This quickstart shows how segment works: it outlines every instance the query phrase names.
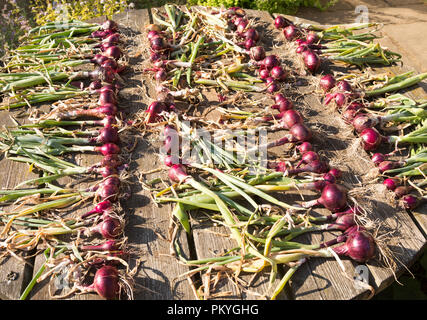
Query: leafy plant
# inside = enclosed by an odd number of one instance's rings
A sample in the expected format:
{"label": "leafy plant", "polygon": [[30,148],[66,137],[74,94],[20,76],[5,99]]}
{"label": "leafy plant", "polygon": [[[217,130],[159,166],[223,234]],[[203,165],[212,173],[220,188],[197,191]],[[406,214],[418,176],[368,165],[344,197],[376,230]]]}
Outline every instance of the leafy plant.
{"label": "leafy plant", "polygon": [[130,1],[126,0],[105,1],[101,0],[86,0],[82,1],[76,0],[61,0],[55,1],[35,0],[31,0],[32,13],[34,14],[36,23],[40,25],[51,21],[72,19],[85,20],[97,17],[104,16],[110,17],[114,14],[122,12],[128,7]]}
{"label": "leafy plant", "polygon": [[188,0],[188,5],[198,5],[219,7],[221,6],[228,7],[237,6],[245,8],[268,11],[268,12],[272,13],[295,14],[300,7],[314,7],[319,9],[324,10],[328,8],[338,2],[338,0],[329,0],[323,5],[321,0],[252,0]]}
{"label": "leafy plant", "polygon": [[7,50],[15,44],[21,36],[25,34],[31,27],[30,23],[27,16],[27,11],[21,9],[19,1],[13,0],[9,0],[4,3],[3,7],[0,7],[0,58],[7,52]]}

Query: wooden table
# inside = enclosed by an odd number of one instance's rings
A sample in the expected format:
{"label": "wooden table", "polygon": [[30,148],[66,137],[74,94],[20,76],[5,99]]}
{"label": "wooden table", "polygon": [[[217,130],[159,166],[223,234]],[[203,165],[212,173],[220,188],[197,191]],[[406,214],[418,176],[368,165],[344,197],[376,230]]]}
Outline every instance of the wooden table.
{"label": "wooden table", "polygon": [[[138,142],[130,160],[132,197],[121,203],[127,215],[127,225],[125,231],[130,246],[139,252],[143,262],[135,277],[136,287],[134,298],[138,300],[171,300],[196,299],[189,280],[179,276],[190,270],[187,266],[179,263],[171,253],[171,205],[156,206],[151,200],[148,192],[142,189],[137,179],[152,179],[158,176],[164,176],[165,172],[144,175],[140,174],[163,166],[157,154],[161,144],[155,135],[134,136]],[[355,137],[349,133],[350,128],[340,119],[337,113],[322,106],[317,95],[313,94],[313,87],[304,86],[291,93],[297,110],[301,111],[307,124],[313,129],[315,149],[329,158],[331,163],[344,171],[344,183],[352,188],[359,186],[364,180],[364,174],[373,167],[367,153],[358,147],[355,152],[349,152]],[[393,249],[397,265],[396,276],[400,274],[415,261],[425,247],[427,226],[426,205],[413,212],[404,211],[388,204],[382,184],[374,184],[369,193],[360,195],[361,202],[366,200],[370,219],[381,221],[381,230],[390,231],[393,236],[388,241]],[[335,259],[311,259],[297,271],[279,298],[303,300],[344,299],[367,299],[371,292],[365,288],[355,285],[353,278],[359,264],[343,258],[346,276]],[[150,10],[134,10],[117,15],[112,18],[126,28],[130,71],[124,74],[125,86],[121,93],[120,105],[123,112],[131,117],[137,112],[145,109],[156,96],[150,74],[143,73],[142,69],[147,66],[148,48],[144,26],[152,21]],[[209,257],[222,253],[235,245],[226,235],[227,230],[221,227],[208,224],[196,214],[191,214],[192,235],[179,231],[176,236],[184,256],[190,259]],[[0,265],[0,299],[18,299],[23,290],[39,268],[44,259],[40,254],[29,259],[27,264],[10,257]],[[224,276],[215,289],[216,299],[263,299],[268,289],[268,271],[254,278],[250,275],[242,275],[241,280],[251,284],[249,291]],[[259,24],[258,29],[262,34],[262,40],[269,52],[279,55],[290,68],[295,68],[289,58],[292,53],[287,46],[282,35],[272,25],[274,17],[265,12],[247,10],[249,15],[256,18]],[[27,166],[0,158],[0,183],[3,188],[12,188],[29,176]],[[375,260],[366,264],[369,274],[369,282],[377,294],[396,280],[393,273]],[[30,299],[49,299],[47,285],[45,281],[36,285]],[[330,239],[332,234],[313,234],[298,238],[299,240],[317,242]],[[12,125],[9,115],[17,117],[21,111],[3,112],[0,118],[0,125]],[[76,160],[80,164],[95,163],[100,157],[96,155],[79,155]],[[407,92],[412,97],[426,97],[425,89],[418,87]],[[96,295],[89,294],[76,296],[71,299],[99,299]],[[388,69],[395,73],[413,68],[392,67]],[[305,199],[315,199],[315,193],[302,193]],[[393,49],[393,44],[385,37],[380,41]],[[300,199],[300,195],[296,193],[283,199]],[[204,280],[196,276],[191,279],[197,284]],[[278,156],[284,150],[279,147],[273,150]],[[76,214],[88,209],[82,207]],[[316,209],[319,214],[326,212]]]}

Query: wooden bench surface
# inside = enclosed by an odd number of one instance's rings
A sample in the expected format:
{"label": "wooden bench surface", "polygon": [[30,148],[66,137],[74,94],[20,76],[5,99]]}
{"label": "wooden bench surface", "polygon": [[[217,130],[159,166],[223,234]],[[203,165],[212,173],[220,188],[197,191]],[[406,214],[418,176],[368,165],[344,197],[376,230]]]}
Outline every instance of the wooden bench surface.
{"label": "wooden bench surface", "polygon": [[[157,154],[161,143],[151,135],[136,135],[137,144],[130,159],[131,184],[132,194],[130,199],[122,202],[127,222],[125,233],[131,248],[139,252],[142,263],[135,277],[135,287],[134,300],[172,300],[195,299],[193,283],[198,285],[204,280],[196,276],[191,279],[180,276],[191,269],[179,263],[172,253],[170,240],[174,229],[171,223],[171,205],[158,206],[151,200],[148,192],[142,188],[139,179],[153,179],[166,173],[141,174],[163,166]],[[317,95],[312,94],[313,87],[300,87],[293,97],[296,109],[301,111],[307,124],[314,130],[314,148],[344,172],[344,183],[356,187],[368,170],[374,168],[367,153],[360,148],[354,153],[349,152],[355,137],[348,134],[350,129],[334,111],[322,106]],[[298,269],[279,298],[304,300],[335,299],[363,299],[370,296],[370,290],[356,286],[352,279],[358,264],[347,259],[342,261],[346,270],[345,275],[335,259],[316,258],[310,260]],[[390,240],[398,266],[396,276],[403,272],[414,262],[425,247],[427,226],[426,205],[411,213],[397,208],[388,204],[383,188],[378,183],[368,196],[368,205],[371,219],[381,223],[381,228],[392,232],[393,236]],[[145,109],[156,98],[151,74],[142,73],[148,56],[146,34],[143,26],[152,22],[150,9],[128,11],[112,18],[125,28],[129,43],[128,48],[130,71],[123,75],[125,85],[120,94],[122,111],[130,117],[137,112]],[[191,213],[192,235],[180,231],[175,235],[185,258],[192,259],[209,257],[225,252],[235,245],[226,235],[227,230],[219,226],[212,226],[205,223],[200,215]],[[45,259],[39,254],[29,260],[26,264],[11,257],[0,265],[0,299],[17,299]],[[215,291],[217,299],[263,299],[268,291],[268,271],[255,277],[251,275],[242,275],[241,280],[252,284],[250,290],[244,290],[234,281],[226,277],[221,279]],[[265,12],[247,10],[249,15],[256,18],[263,42],[275,40],[266,46],[270,53],[278,54],[285,62],[290,53],[283,36],[272,25],[274,17]],[[0,184],[2,188],[11,188],[29,177],[28,166],[0,158]],[[377,293],[395,281],[395,275],[374,260],[366,264],[369,271],[369,282]],[[46,280],[36,285],[30,299],[50,299]],[[316,243],[333,238],[333,233],[306,235],[297,239]],[[76,158],[79,164],[90,164],[100,159],[98,155],[80,155]],[[10,125],[10,115],[16,117],[20,111],[2,111],[0,125]],[[408,92],[412,97],[426,97],[425,88],[419,87]],[[72,299],[99,299],[96,295],[78,295]],[[393,72],[397,73],[410,68],[409,66],[388,68]],[[303,193],[304,199],[315,199],[315,193]],[[385,37],[380,41],[393,49],[393,44]],[[284,150],[277,146],[273,151],[279,155]],[[293,197],[297,198],[301,196],[296,193],[282,198]],[[314,209],[319,213],[326,213],[319,209]],[[85,208],[81,208],[78,212],[84,212]],[[282,274],[287,269],[279,269]],[[404,56],[406,52],[398,51]]]}

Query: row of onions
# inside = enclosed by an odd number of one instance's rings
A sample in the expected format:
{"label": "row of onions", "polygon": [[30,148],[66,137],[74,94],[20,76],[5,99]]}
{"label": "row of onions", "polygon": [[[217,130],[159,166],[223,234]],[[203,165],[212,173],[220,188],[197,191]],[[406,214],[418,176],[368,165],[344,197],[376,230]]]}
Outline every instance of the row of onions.
{"label": "row of onions", "polygon": [[[312,130],[305,125],[301,113],[296,110],[293,102],[284,95],[284,83],[290,82],[287,76],[290,72],[276,55],[267,55],[259,40],[262,36],[255,20],[249,17],[243,9],[234,7],[229,9],[185,8],[165,4],[163,10],[152,13],[155,24],[147,25],[147,38],[150,44],[150,65],[145,70],[153,75],[157,96],[145,111],[141,128],[163,135],[163,158],[171,184],[167,187],[156,185],[164,179],[145,180],[144,187],[152,192],[154,201],[161,203],[174,203],[173,216],[187,233],[191,233],[189,213],[197,213],[227,228],[238,246],[223,255],[197,260],[186,260],[178,244],[173,242],[179,262],[195,267],[183,276],[219,269],[235,273],[258,273],[271,266],[270,285],[278,278],[278,264],[290,267],[268,297],[276,299],[297,269],[309,259],[317,257],[337,258],[347,256],[362,264],[376,256],[375,239],[358,221],[357,216],[364,210],[352,202],[346,189],[339,182],[341,171],[332,167],[315,151],[311,142]],[[191,114],[187,104],[196,105],[203,99],[200,93],[201,84],[208,90],[214,88],[220,105],[216,110],[221,114],[216,121]],[[341,230],[343,232],[328,242],[305,244],[294,239],[302,233]],[[270,132],[285,132],[281,139],[270,141],[260,141],[249,148],[240,142],[256,134],[261,129]],[[278,196],[287,198],[286,191],[311,190],[319,194],[317,199],[303,202],[292,200],[284,202]],[[286,160],[269,158],[266,164],[260,160],[259,151],[287,145]],[[252,95],[263,92],[264,100],[274,101],[272,107],[247,111],[248,107],[259,107]],[[330,211],[329,215],[312,216],[310,208],[323,207]],[[211,288],[200,285],[196,296],[208,298]],[[203,132],[210,134],[211,140],[203,139]],[[247,157],[252,151],[255,157]]]}
{"label": "row of onions", "polygon": [[[30,122],[3,129],[0,134],[0,144],[2,152],[8,160],[28,164],[31,172],[38,174],[36,178],[24,181],[11,190],[0,190],[0,204],[9,206],[0,216],[3,227],[1,232],[3,257],[10,255],[23,259],[35,250],[42,250],[45,260],[22,294],[20,299],[26,299],[36,284],[50,277],[49,292],[52,298],[63,298],[75,294],[94,292],[105,299],[132,298],[132,278],[128,263],[127,239],[123,231],[126,220],[118,199],[128,196],[124,183],[127,165],[124,161],[126,142],[119,110],[119,91],[123,82],[119,74],[126,66],[126,58],[120,47],[124,42],[116,22],[108,20],[101,24],[88,23],[73,20],[51,23],[32,29],[26,37],[23,44],[11,52],[0,75],[0,92],[4,98],[0,108],[7,110],[26,107]],[[78,165],[71,158],[78,154],[88,152],[102,155],[101,161],[88,167]],[[74,211],[91,200],[94,208],[78,216]],[[53,288],[57,278],[67,279],[65,288]],[[82,181],[91,181],[87,188],[79,187]],[[52,104],[49,110],[42,109],[48,101]],[[63,181],[70,181],[64,188]]]}
{"label": "row of onions", "polygon": [[[390,77],[386,74],[373,75],[366,72],[359,76],[344,74],[333,75],[328,73],[320,78],[319,86],[324,93],[323,105],[332,105],[338,110],[345,122],[351,125],[359,137],[362,147],[371,154],[372,160],[376,166],[385,186],[394,193],[399,202],[404,208],[413,209],[426,202],[425,176],[427,172],[425,163],[427,137],[426,133],[427,105],[426,100],[417,101],[397,92],[413,86],[427,78],[427,73],[415,74],[411,71]],[[324,27],[304,24],[297,25],[281,16],[277,16],[274,22],[276,28],[282,30],[285,38],[296,47],[295,52],[302,55],[305,67],[314,74],[321,69],[322,63],[342,63],[359,67],[382,65],[388,66],[400,61],[401,55],[373,42],[377,37],[378,25],[370,24],[353,25],[346,28],[339,26]],[[379,153],[379,149],[390,150],[385,153]],[[352,32],[360,29],[366,29],[366,32]],[[404,149],[398,149],[402,145]]]}

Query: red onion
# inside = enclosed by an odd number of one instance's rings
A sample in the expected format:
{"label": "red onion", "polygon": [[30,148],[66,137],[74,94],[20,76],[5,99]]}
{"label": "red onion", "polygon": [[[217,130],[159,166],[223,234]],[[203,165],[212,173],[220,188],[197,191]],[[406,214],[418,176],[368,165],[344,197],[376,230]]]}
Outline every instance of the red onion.
{"label": "red onion", "polygon": [[115,202],[117,199],[117,195],[118,197],[119,189],[118,187],[119,186],[107,184],[109,185],[101,185],[101,187],[96,192],[99,197],[103,200],[109,200]]}
{"label": "red onion", "polygon": [[307,151],[309,152],[305,152],[302,156],[301,159],[296,166],[297,167],[299,167],[302,163],[307,164],[313,161],[318,160],[320,159],[319,155],[316,152],[312,151]]}
{"label": "red onion", "polygon": [[337,83],[337,85],[338,89],[345,92],[352,92],[352,88],[350,84],[347,81],[343,80],[342,80]]}
{"label": "red onion", "polygon": [[104,38],[113,33],[113,31],[107,30],[98,30],[93,32],[92,32],[90,36],[90,37],[95,38]]}
{"label": "red onion", "polygon": [[248,25],[249,22],[245,19],[244,19],[240,20],[240,21],[237,26],[236,31],[239,34],[243,34],[243,33]]}
{"label": "red onion", "polygon": [[397,186],[394,191],[396,198],[400,198],[410,193],[414,188],[411,186]]}
{"label": "red onion", "polygon": [[279,93],[274,96],[275,102],[277,105],[280,101],[284,100],[287,100],[287,98],[280,93]]}
{"label": "red onion", "polygon": [[276,55],[269,55],[264,58],[261,63],[264,67],[270,70],[276,66],[279,66],[280,64],[280,62]]}
{"label": "red onion", "polygon": [[265,57],[265,51],[263,47],[261,46],[255,46],[250,49],[250,55],[251,59],[255,60],[256,61],[260,61],[264,59]]}
{"label": "red onion", "polygon": [[273,81],[271,82],[270,82],[267,88],[267,92],[271,93],[272,95],[275,91],[276,92],[280,90],[280,86],[274,81]]}
{"label": "red onion", "polygon": [[112,104],[116,104],[117,102],[116,94],[111,90],[105,90],[101,92],[99,97],[98,102],[99,105]]}
{"label": "red onion", "polygon": [[119,187],[121,182],[119,177],[115,176],[109,176],[111,177],[107,177],[101,184],[101,186],[112,186]]}
{"label": "red onion", "polygon": [[150,42],[152,50],[157,51],[158,51],[162,50],[166,48],[166,46],[162,37],[158,36],[153,38],[152,38]]}
{"label": "red onion", "polygon": [[262,68],[264,69],[260,69],[259,72],[260,78],[264,80],[268,79],[270,76],[270,71],[268,69]]}
{"label": "red onion", "polygon": [[274,21],[274,24],[277,29],[281,29],[287,26],[288,24],[286,20],[283,16],[277,16]]}
{"label": "red onion", "polygon": [[121,72],[124,68],[125,67],[119,67],[118,63],[113,59],[109,58],[106,60],[100,65],[104,68],[109,68],[115,72],[117,73]]}
{"label": "red onion", "polygon": [[347,204],[347,194],[346,190],[342,187],[336,184],[329,184],[323,189],[322,194],[318,201],[326,208],[333,212],[339,211],[345,208]]}
{"label": "red onion", "polygon": [[311,73],[315,73],[319,68],[321,63],[320,60],[320,59],[316,53],[312,51],[305,51],[304,59],[304,63],[307,68]]}
{"label": "red onion", "polygon": [[377,125],[379,122],[378,118],[371,117],[365,114],[358,114],[360,115],[356,115],[352,122],[352,124],[355,130],[359,133],[368,128],[371,128]]}
{"label": "red onion", "polygon": [[92,71],[87,74],[90,79],[93,80],[100,80],[104,82],[111,83],[116,79],[114,70],[113,70],[110,68],[109,68],[100,67]]}
{"label": "red onion", "polygon": [[103,30],[110,31],[114,32],[118,30],[118,25],[115,21],[111,20],[107,20],[101,25],[101,29]]}
{"label": "red onion", "polygon": [[310,50],[308,46],[304,43],[300,45],[299,45],[296,50],[296,53],[301,54],[305,52]]}
{"label": "red onion", "polygon": [[116,241],[114,240],[109,240],[99,245],[92,245],[82,246],[79,248],[83,251],[116,251],[120,249],[120,248]]}
{"label": "red onion", "polygon": [[281,100],[271,107],[271,108],[279,110],[281,112],[285,112],[285,111],[293,109],[293,104],[288,99],[284,98],[285,99]]}
{"label": "red onion", "polygon": [[313,148],[310,142],[304,142],[298,146],[297,147],[298,151],[302,153],[303,153],[313,150]]}
{"label": "red onion", "polygon": [[247,39],[246,41],[245,39],[244,46],[244,47],[248,50],[255,46],[256,45],[256,41],[252,39]]}
{"label": "red onion", "polygon": [[107,60],[108,60],[111,59],[106,56],[101,54],[96,54],[89,60],[93,63],[100,65]]}
{"label": "red onion", "polygon": [[417,198],[416,196],[412,195],[406,195],[402,197],[399,202],[401,206],[406,209],[411,210],[415,209],[417,207],[422,204],[426,202],[426,198]]}
{"label": "red onion", "polygon": [[94,214],[99,214],[103,213],[107,210],[111,209],[112,207],[112,203],[108,200],[104,200],[106,201],[102,201],[95,205],[95,207],[91,210],[82,215],[81,218],[84,219]]}
{"label": "red onion", "polygon": [[377,165],[382,162],[386,160],[386,155],[385,155],[381,153],[374,153],[371,158],[371,160],[375,163],[373,164]]}
{"label": "red onion", "polygon": [[375,243],[374,239],[371,234],[363,230],[360,231],[355,231],[350,233],[347,238],[346,243],[338,247],[332,248],[337,254],[347,256],[360,263],[364,263],[375,256]]}
{"label": "red onion", "polygon": [[257,41],[259,40],[259,35],[257,31],[253,28],[250,28],[246,30],[243,35],[246,40],[250,39],[256,42]]}
{"label": "red onion", "polygon": [[320,87],[326,92],[332,89],[335,85],[335,78],[331,75],[330,74],[323,76],[320,80]]}
{"label": "red onion", "polygon": [[335,221],[335,222],[328,225],[328,229],[337,229],[343,231],[344,231],[355,225],[356,225],[354,214],[350,213],[352,214],[347,214],[339,216]]}
{"label": "red onion", "polygon": [[269,77],[265,79],[267,84],[273,83],[275,80],[274,78],[270,76],[271,77]]}
{"label": "red onion", "polygon": [[106,43],[117,44],[120,40],[120,34],[118,33],[113,33],[111,34],[110,34],[102,40],[102,43]]}
{"label": "red onion", "polygon": [[386,187],[389,190],[393,191],[397,188],[399,184],[399,180],[394,178],[388,178],[384,180],[383,183]]}
{"label": "red onion", "polygon": [[294,25],[290,25],[286,27],[283,30],[284,35],[287,40],[290,41],[296,37],[297,35],[297,30]]}
{"label": "red onion", "polygon": [[150,60],[151,62],[155,62],[160,60],[162,59],[162,55],[157,52],[151,52],[150,56]]}
{"label": "red onion", "polygon": [[176,164],[171,167],[170,168],[168,174],[169,179],[174,182],[182,182],[188,178],[188,174],[187,174],[185,166],[184,166],[180,164]]}
{"label": "red onion", "polygon": [[319,36],[314,32],[309,32],[306,37],[306,43],[308,44],[312,44],[319,41]]}
{"label": "red onion", "polygon": [[159,37],[160,36],[158,31],[154,30],[150,30],[147,34],[147,39],[150,41],[156,37]]}
{"label": "red onion", "polygon": [[325,173],[322,177],[325,182],[330,183],[335,183],[337,182],[337,178],[332,174],[330,172],[326,172],[328,173]]}
{"label": "red onion", "polygon": [[293,109],[291,109],[283,112],[283,115],[280,122],[283,127],[287,129],[293,128],[292,127],[296,124],[301,124],[303,123],[303,119],[300,113],[297,111]]}
{"label": "red onion", "polygon": [[98,80],[96,80],[91,82],[88,88],[89,88],[89,90],[93,91],[101,88],[102,86],[102,82]]}
{"label": "red onion", "polygon": [[323,206],[332,212],[337,212],[343,210],[347,205],[347,192],[342,186],[335,184],[327,184],[322,191],[320,198],[304,203],[302,206],[306,208],[318,205],[322,205]]}
{"label": "red onion", "polygon": [[117,167],[123,164],[121,160],[117,154],[109,154],[105,156],[104,156],[100,163],[102,165],[100,166],[111,167]]}
{"label": "red onion", "polygon": [[151,103],[145,112],[149,113],[148,114],[146,119],[146,123],[151,123],[155,121],[159,118],[159,114],[164,111],[166,110],[166,106],[164,103],[157,101],[155,101]]}
{"label": "red onion", "polygon": [[334,177],[338,179],[342,177],[342,171],[336,168],[331,168],[333,169],[330,169],[329,173],[334,176]]}
{"label": "red onion", "polygon": [[112,143],[107,143],[100,147],[95,147],[95,151],[98,152],[102,153],[104,156],[112,154],[118,154],[120,151],[120,149],[116,144]]}
{"label": "red onion", "polygon": [[95,274],[94,281],[91,286],[98,294],[100,296],[108,300],[114,300],[118,299],[120,291],[119,276],[118,271],[114,266],[106,265],[97,270]]}
{"label": "red onion", "polygon": [[90,112],[90,110],[91,110],[95,111],[91,114],[93,115],[97,114],[103,117],[108,116],[114,116],[117,112],[117,108],[115,104],[109,103],[105,103],[97,107],[97,108],[88,110],[88,115]]}
{"label": "red onion", "polygon": [[103,144],[108,143],[117,143],[119,140],[118,129],[115,127],[109,126],[107,126],[99,130],[99,133],[97,138],[96,136],[96,141]]}
{"label": "red onion", "polygon": [[369,128],[364,130],[360,133],[360,134],[362,145],[364,149],[368,151],[377,149],[381,144],[383,140],[381,134],[374,128]]}
{"label": "red onion", "polygon": [[241,17],[236,17],[238,18],[234,19],[233,24],[237,27],[240,23],[241,21],[246,20],[245,18]]}
{"label": "red onion", "polygon": [[341,115],[343,119],[347,124],[351,124],[352,121],[356,116],[359,112],[358,110],[348,108],[344,110]]}
{"label": "red onion", "polygon": [[158,70],[155,75],[155,79],[158,81],[165,81],[167,78],[167,72],[163,69],[159,70]]}
{"label": "red onion", "polygon": [[271,75],[273,78],[277,80],[282,81],[286,78],[286,73],[283,69],[283,68],[279,66],[276,66],[271,69]]}
{"label": "red onion", "polygon": [[401,163],[399,162],[393,161],[389,161],[385,160],[387,161],[383,161],[378,164],[378,168],[380,173],[384,173],[386,171],[394,169],[401,167]]}
{"label": "red onion", "polygon": [[305,126],[303,124],[297,123],[291,127],[290,131],[289,131],[292,136],[292,142],[303,142],[311,139],[312,135],[311,131]]}
{"label": "red onion", "polygon": [[118,173],[117,169],[113,167],[102,167],[97,170],[98,174],[99,173],[105,178],[113,175],[117,175]]}
{"label": "red onion", "polygon": [[289,169],[288,172],[289,175],[293,175],[298,174],[304,172],[310,172],[318,174],[325,173],[329,170],[329,166],[326,162],[318,160],[314,160],[304,166],[299,168]]}
{"label": "red onion", "polygon": [[117,219],[112,218],[109,218],[105,219],[94,227],[90,229],[91,232],[100,234],[106,239],[114,239],[118,237],[122,234],[122,226],[119,220]]}
{"label": "red onion", "polygon": [[111,57],[117,60],[118,59],[122,56],[122,53],[119,47],[115,46],[112,46],[108,48],[104,51],[104,53],[107,57]]}
{"label": "red onion", "polygon": [[116,44],[110,43],[106,42],[108,43],[102,43],[96,46],[103,52],[104,52],[109,48],[117,45],[114,45]]}

